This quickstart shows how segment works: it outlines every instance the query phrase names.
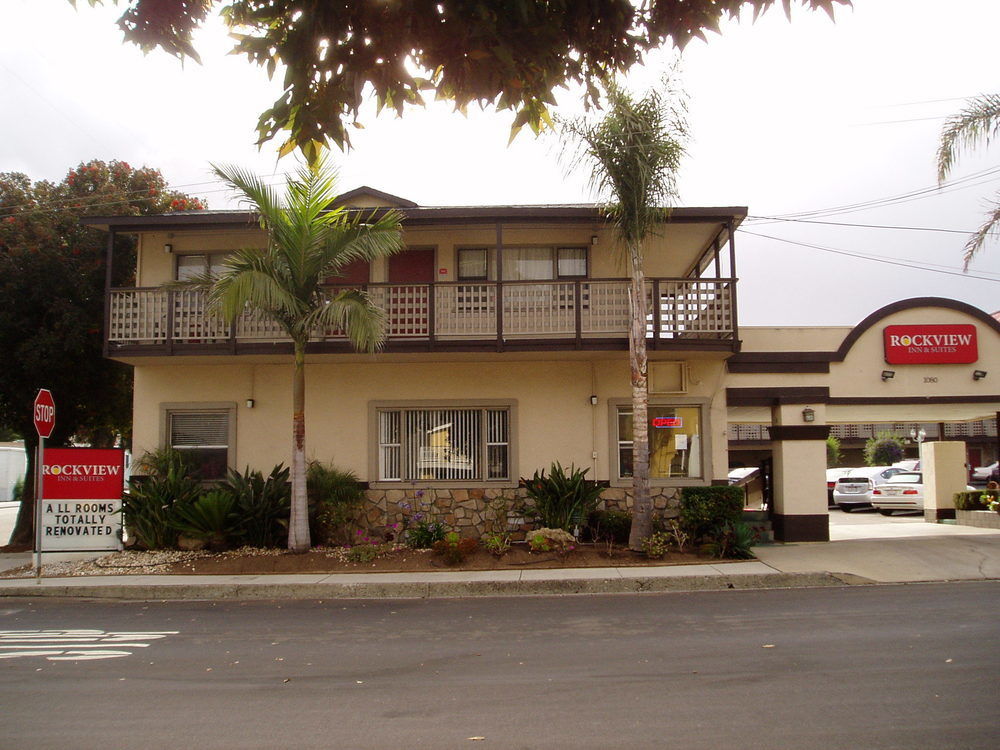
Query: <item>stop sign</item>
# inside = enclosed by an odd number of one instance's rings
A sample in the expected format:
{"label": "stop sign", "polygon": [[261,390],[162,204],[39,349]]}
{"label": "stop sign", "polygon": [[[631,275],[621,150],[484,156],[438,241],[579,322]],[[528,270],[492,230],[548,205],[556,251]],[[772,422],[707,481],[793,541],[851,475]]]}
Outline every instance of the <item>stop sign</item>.
{"label": "stop sign", "polygon": [[51,392],[46,389],[40,389],[34,401],[33,408],[33,419],[35,427],[40,438],[48,438],[51,434],[54,428],[55,422],[55,405]]}

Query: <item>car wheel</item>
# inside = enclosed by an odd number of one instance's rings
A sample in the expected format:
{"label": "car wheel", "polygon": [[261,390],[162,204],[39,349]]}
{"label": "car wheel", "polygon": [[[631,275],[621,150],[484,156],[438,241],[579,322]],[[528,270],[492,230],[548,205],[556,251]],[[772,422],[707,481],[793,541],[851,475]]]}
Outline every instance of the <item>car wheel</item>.
{"label": "car wheel", "polygon": [[879,513],[884,516],[891,516],[893,515],[893,511],[889,509],[878,509]]}

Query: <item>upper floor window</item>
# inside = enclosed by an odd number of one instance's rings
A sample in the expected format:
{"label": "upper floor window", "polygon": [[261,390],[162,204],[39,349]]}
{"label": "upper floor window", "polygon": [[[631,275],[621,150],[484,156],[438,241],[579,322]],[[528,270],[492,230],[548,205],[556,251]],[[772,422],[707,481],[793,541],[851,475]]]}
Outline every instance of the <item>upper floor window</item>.
{"label": "upper floor window", "polygon": [[[586,247],[504,247],[502,253],[503,281],[550,280],[562,278],[586,278],[588,269]],[[458,255],[458,276],[460,280],[497,280],[497,265],[496,248],[459,248]]]}
{"label": "upper floor window", "polygon": [[176,255],[176,264],[175,279],[179,281],[187,281],[207,274],[218,275],[224,261],[230,253],[212,253],[210,254]]}

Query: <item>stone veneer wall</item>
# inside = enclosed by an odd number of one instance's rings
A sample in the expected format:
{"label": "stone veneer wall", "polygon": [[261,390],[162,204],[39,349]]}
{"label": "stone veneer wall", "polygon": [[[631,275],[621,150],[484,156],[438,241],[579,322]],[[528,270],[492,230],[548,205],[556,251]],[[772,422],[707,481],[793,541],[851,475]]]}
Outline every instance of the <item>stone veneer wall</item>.
{"label": "stone veneer wall", "polygon": [[[498,528],[506,518],[506,528],[516,540],[523,538],[523,533],[531,529],[531,524],[525,521],[521,510],[526,502],[526,491],[522,488],[512,489],[434,489],[403,488],[383,490],[365,490],[366,497],[358,522],[369,533],[380,535],[386,533],[388,525],[402,523],[405,514],[412,518],[417,512],[440,521],[465,536],[477,538]],[[667,519],[679,516],[680,487],[655,488],[651,489],[654,513]],[[632,490],[623,488],[605,488],[598,509],[613,509],[630,510],[632,505]]]}

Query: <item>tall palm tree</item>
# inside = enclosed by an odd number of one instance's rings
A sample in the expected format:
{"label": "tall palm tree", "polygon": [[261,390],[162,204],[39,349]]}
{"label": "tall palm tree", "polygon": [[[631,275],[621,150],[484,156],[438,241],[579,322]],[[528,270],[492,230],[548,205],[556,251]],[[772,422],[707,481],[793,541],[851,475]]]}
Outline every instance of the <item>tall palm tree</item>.
{"label": "tall palm tree", "polygon": [[266,249],[241,249],[228,258],[216,278],[203,277],[193,282],[208,289],[208,309],[231,322],[247,309],[259,311],[278,324],[293,341],[292,497],[287,548],[298,553],[310,549],[306,483],[305,434],[305,347],[315,331],[322,329],[342,330],[357,350],[376,351],[384,341],[385,315],[361,289],[347,289],[332,294],[323,286],[326,279],[337,276],[342,268],[356,260],[373,260],[402,250],[401,217],[396,211],[374,212],[366,216],[331,205],[337,196],[336,173],[324,156],[312,165],[301,167],[288,185],[283,199],[257,176],[231,166],[212,166],[218,176],[241,194],[244,201],[259,215],[259,223],[268,236]]}
{"label": "tall palm tree", "polygon": [[[942,132],[937,154],[938,176],[939,184],[945,180],[957,162],[959,151],[963,148],[970,148],[980,145],[987,145],[1000,134],[1000,94],[985,94],[968,100],[964,109],[947,120]],[[987,239],[1000,232],[1000,191],[993,200],[985,222],[967,240],[964,252],[964,266],[966,270],[974,256],[979,252]]]}
{"label": "tall palm tree", "polygon": [[607,212],[620,240],[619,248],[629,271],[630,326],[628,335],[632,391],[633,469],[633,519],[628,545],[636,550],[651,531],[651,503],[649,481],[648,385],[646,335],[648,313],[643,266],[643,245],[669,217],[669,208],[677,197],[676,178],[687,135],[686,98],[665,78],[661,88],[649,91],[643,98],[637,99],[613,82],[606,82],[606,110],[597,121],[581,118],[562,123],[562,132],[572,146],[572,165],[589,167],[591,185],[598,195],[608,198]]}

